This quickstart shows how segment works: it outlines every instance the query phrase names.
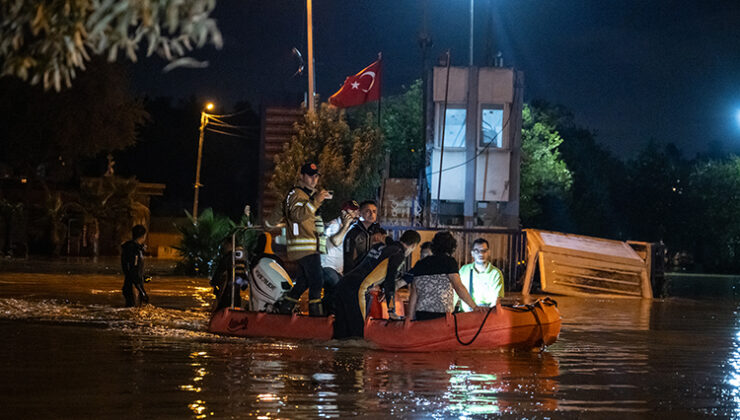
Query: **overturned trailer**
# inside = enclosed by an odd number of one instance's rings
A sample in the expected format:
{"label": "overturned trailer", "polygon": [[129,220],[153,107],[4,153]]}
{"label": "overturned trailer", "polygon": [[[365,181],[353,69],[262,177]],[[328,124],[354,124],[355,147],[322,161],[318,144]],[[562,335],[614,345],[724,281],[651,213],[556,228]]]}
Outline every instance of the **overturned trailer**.
{"label": "overturned trailer", "polygon": [[649,261],[642,257],[627,242],[585,236],[530,229],[526,229],[527,239],[528,262],[523,285],[522,294],[529,295],[536,270],[538,267],[541,290],[546,293],[574,296],[591,296],[649,298],[653,298],[649,272]]}

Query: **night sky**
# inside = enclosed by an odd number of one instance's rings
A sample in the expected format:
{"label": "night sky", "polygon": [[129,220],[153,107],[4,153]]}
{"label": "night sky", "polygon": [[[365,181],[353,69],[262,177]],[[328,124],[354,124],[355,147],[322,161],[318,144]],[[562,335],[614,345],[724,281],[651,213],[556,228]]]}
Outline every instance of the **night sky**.
{"label": "night sky", "polygon": [[[506,65],[525,71],[525,100],[541,99],[564,105],[574,112],[578,123],[597,132],[599,141],[621,157],[631,157],[652,138],[662,142],[674,142],[688,157],[718,146],[727,153],[740,151],[740,0],[675,1],[475,0],[475,65],[486,65],[486,58],[501,49]],[[132,67],[135,89],[150,96],[162,96],[210,98],[225,106],[225,112],[238,100],[249,100],[257,108],[261,103],[296,95],[306,89],[306,77],[291,78],[298,66],[290,51],[295,46],[306,56],[305,1],[295,0],[249,1],[220,0],[214,15],[224,36],[224,47],[217,51],[210,47],[194,52],[193,57],[211,62],[207,69],[179,68],[163,75],[161,68],[166,64],[158,58],[144,60]],[[393,0],[314,0],[314,39],[317,91],[324,101],[339,88],[345,77],[367,66],[381,50],[385,58],[384,95],[394,94],[420,76],[422,65],[418,37],[423,21],[423,0]],[[428,12],[427,29],[434,42],[429,55],[432,63],[447,47],[452,51],[453,65],[468,65],[469,0],[431,0],[426,2]]]}

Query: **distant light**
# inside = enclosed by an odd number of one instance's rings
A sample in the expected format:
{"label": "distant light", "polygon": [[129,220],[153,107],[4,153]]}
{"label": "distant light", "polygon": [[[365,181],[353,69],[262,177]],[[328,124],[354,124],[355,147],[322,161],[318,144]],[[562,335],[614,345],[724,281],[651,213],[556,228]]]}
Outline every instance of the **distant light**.
{"label": "distant light", "polygon": [[205,105],[205,109],[209,111],[213,110],[214,106],[215,105],[211,102],[209,102]]}
{"label": "distant light", "polygon": [[24,177],[20,179],[20,182],[24,184],[27,183],[28,179],[27,181],[27,178]]}

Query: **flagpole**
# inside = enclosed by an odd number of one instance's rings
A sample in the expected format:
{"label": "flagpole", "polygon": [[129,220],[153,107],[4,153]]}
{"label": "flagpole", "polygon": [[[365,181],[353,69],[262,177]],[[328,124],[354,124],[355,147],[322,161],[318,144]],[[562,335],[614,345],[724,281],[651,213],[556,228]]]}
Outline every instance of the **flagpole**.
{"label": "flagpole", "polygon": [[382,58],[382,52],[378,52],[378,63],[380,64],[379,68],[380,78],[379,85],[378,108],[378,126],[382,133],[381,120],[381,112],[382,90],[383,67]]}
{"label": "flagpole", "polygon": [[309,111],[315,111],[315,97],[314,92],[315,88],[314,71],[313,43],[312,20],[312,0],[306,0],[307,18],[307,27],[308,71],[308,91],[307,105]]}
{"label": "flagpole", "polygon": [[[385,182],[389,175],[389,155],[387,151],[385,152],[383,171],[381,178],[380,205],[381,214],[385,212],[384,202],[385,194]],[[380,74],[378,90],[379,91],[378,98],[378,126],[379,134],[382,138],[381,104],[382,100],[382,78],[383,74],[382,65],[382,52],[378,52],[378,59],[379,67],[378,71]]]}

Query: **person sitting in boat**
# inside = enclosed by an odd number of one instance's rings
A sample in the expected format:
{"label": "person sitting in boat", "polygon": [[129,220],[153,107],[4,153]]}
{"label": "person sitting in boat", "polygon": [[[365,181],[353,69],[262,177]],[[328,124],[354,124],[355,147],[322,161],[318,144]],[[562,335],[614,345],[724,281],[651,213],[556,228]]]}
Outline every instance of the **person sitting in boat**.
{"label": "person sitting in boat", "polygon": [[457,247],[457,242],[450,232],[445,231],[434,234],[431,246],[433,255],[418,261],[410,272],[414,276],[410,286],[409,307],[408,316],[418,321],[444,317],[446,313],[453,311],[455,302],[455,292],[473,310],[486,310],[485,306],[477,306],[470,295],[461,282],[459,274],[457,261],[451,256]]}
{"label": "person sitting in boat", "polygon": [[394,242],[387,246],[384,242],[376,243],[357,267],[343,277],[338,284],[335,299],[335,309],[334,338],[362,337],[367,303],[366,304],[365,292],[376,284],[382,283],[383,292],[388,303],[388,312],[390,317],[395,317],[395,296],[396,279],[403,270],[406,257],[411,254],[421,240],[419,233],[413,230],[403,232],[399,242]]}
{"label": "person sitting in boat", "polygon": [[[220,309],[230,307],[232,302],[232,288],[234,291],[234,307],[241,307],[241,303],[240,290],[246,289],[247,285],[247,281],[246,268],[247,264],[246,255],[243,248],[239,245],[233,250],[232,237],[230,236],[223,241],[221,246],[222,250],[220,258],[213,276],[210,281],[216,299],[214,312]],[[234,262],[235,283],[232,287],[232,259]]]}
{"label": "person sitting in boat", "polygon": [[[498,298],[504,298],[504,285],[502,272],[489,261],[489,244],[487,240],[483,238],[478,238],[473,241],[471,251],[471,255],[474,261],[461,267],[459,273],[461,280],[477,305],[492,306],[496,305]],[[462,309],[466,311],[471,311],[470,307],[462,301]]]}
{"label": "person sitting in boat", "polygon": [[359,215],[359,204],[354,200],[349,200],[342,204],[340,216],[332,220],[326,225],[325,234],[327,238],[326,245],[326,253],[321,255],[321,262],[323,274],[324,290],[323,304],[325,310],[329,315],[334,313],[333,305],[335,289],[344,271],[343,258],[343,242],[346,234],[352,226],[354,221]]}
{"label": "person sitting in boat", "polygon": [[387,234],[387,231],[379,225],[375,225],[369,229],[370,235],[370,244],[371,248],[378,244],[383,244],[388,245],[394,242]]}
{"label": "person sitting in boat", "polygon": [[419,259],[424,259],[424,258],[432,255],[431,246],[431,242],[429,241],[425,241],[427,242],[422,243],[420,247],[420,254]]}
{"label": "person sitting in boat", "polygon": [[343,261],[345,273],[355,268],[364,258],[372,247],[370,230],[375,227],[379,227],[377,220],[377,203],[373,200],[367,200],[360,203],[359,212],[360,217],[352,226],[345,237],[343,245],[344,252]]}

